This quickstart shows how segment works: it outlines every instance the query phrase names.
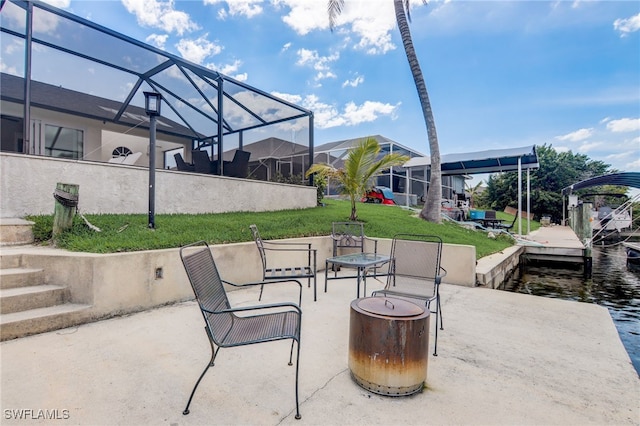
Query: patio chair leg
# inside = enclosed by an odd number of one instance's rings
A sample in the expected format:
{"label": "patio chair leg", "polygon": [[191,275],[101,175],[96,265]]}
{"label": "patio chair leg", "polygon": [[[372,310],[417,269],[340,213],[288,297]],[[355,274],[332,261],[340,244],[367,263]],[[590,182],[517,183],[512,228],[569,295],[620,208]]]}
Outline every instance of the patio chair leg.
{"label": "patio chair leg", "polygon": [[295,341],[293,338],[292,341],[290,353],[290,359],[288,365],[291,366],[293,365],[292,361],[293,351]]}
{"label": "patio chair leg", "polygon": [[183,412],[183,415],[188,415],[190,411],[189,410],[189,406],[202,379],[205,375],[209,368],[215,366],[214,362],[218,352],[220,348],[214,349],[213,343],[210,340],[210,344],[212,349],[212,355],[211,359],[198,379],[192,391],[187,404]]}
{"label": "patio chair leg", "polygon": [[299,408],[299,396],[298,385],[299,369],[300,347],[300,343],[298,340],[297,349],[297,359],[296,363],[295,384],[295,390],[296,408],[296,412],[295,419],[300,420],[301,416]]}
{"label": "patio chair leg", "polygon": [[440,297],[438,294],[437,302],[438,310],[440,318],[440,329],[443,330],[444,330],[443,325],[443,321],[442,310],[440,301]]}
{"label": "patio chair leg", "polygon": [[433,355],[437,357],[437,349],[438,333],[438,329],[443,330],[441,309],[440,298],[439,293],[436,298],[436,309],[435,314],[436,318],[435,331],[434,352]]}
{"label": "patio chair leg", "polygon": [[260,300],[261,302],[261,297],[263,293],[264,284],[260,286],[259,302]]}

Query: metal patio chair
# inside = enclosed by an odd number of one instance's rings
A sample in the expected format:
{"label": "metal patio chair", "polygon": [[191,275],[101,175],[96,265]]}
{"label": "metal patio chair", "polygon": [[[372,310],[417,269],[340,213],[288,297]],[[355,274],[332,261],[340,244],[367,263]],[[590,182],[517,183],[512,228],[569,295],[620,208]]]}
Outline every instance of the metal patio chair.
{"label": "metal patio chair", "polygon": [[[317,301],[316,286],[316,281],[317,268],[316,264],[317,254],[317,249],[311,248],[311,243],[282,242],[264,241],[261,237],[256,224],[251,224],[250,228],[261,258],[263,273],[263,280],[268,281],[273,280],[307,278],[309,288],[311,285],[311,280],[313,277],[314,295],[314,301]],[[266,255],[270,252],[276,253],[284,253],[288,258],[295,257],[297,252],[303,260],[298,260],[299,263],[287,260],[284,267],[268,260],[272,257]],[[263,289],[262,285],[259,300],[261,300]],[[294,263],[293,267],[290,263]]]}
{"label": "metal patio chair", "polygon": [[[296,419],[300,419],[298,388],[301,323],[301,307],[297,304],[288,302],[268,304],[256,306],[231,307],[223,284],[241,287],[265,284],[263,283],[252,283],[237,285],[221,279],[207,242],[200,241],[185,246],[180,249],[181,258],[205,322],[205,327],[212,351],[211,359],[197,381],[191,393],[183,415],[189,414],[189,407],[198,386],[208,369],[213,366],[215,359],[220,348],[240,346],[281,340],[292,339],[289,364],[293,366],[292,361],[294,344],[297,342],[295,381]],[[300,287],[299,304],[302,296],[302,284],[296,280],[280,280],[294,282]]]}
{"label": "metal patio chair", "polygon": [[514,217],[512,222],[509,224],[505,224],[501,223],[497,224],[497,228],[508,232],[509,231],[513,228],[519,216],[519,211],[516,211],[516,213]]}
{"label": "metal patio chair", "polygon": [[177,153],[173,155],[176,162],[176,166],[178,171],[188,171],[193,172],[195,171],[195,167],[193,164],[187,163],[185,161],[181,154],[182,153]]}
{"label": "metal patio chair", "polygon": [[192,150],[192,156],[195,172],[199,173],[208,174],[216,174],[217,167],[216,163],[211,161],[209,155],[206,151],[200,150]]}
{"label": "metal patio chair", "polygon": [[443,330],[441,305],[439,287],[442,279],[447,273],[445,269],[441,267],[442,241],[439,237],[431,235],[411,234],[396,234],[392,241],[391,256],[392,260],[386,285],[384,289],[373,292],[373,296],[387,295],[412,300],[424,301],[426,308],[436,315],[435,333],[434,356],[437,356],[437,349],[438,329]]}
{"label": "metal patio chair", "polygon": [[[360,222],[351,221],[349,222],[333,222],[331,235],[333,246],[332,256],[334,257],[339,255],[357,252],[364,253],[367,240],[373,244],[373,253],[377,255],[377,240],[366,236],[364,232],[364,224]],[[332,267],[335,275],[341,267],[335,265]],[[374,276],[377,276],[377,267],[374,271]]]}

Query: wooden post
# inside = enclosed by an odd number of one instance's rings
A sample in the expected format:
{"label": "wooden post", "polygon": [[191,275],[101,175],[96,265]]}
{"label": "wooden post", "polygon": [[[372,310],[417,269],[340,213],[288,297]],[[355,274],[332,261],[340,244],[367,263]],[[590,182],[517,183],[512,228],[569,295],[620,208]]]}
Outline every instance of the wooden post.
{"label": "wooden post", "polygon": [[57,183],[54,195],[55,203],[53,229],[53,235],[54,237],[72,227],[73,219],[76,213],[78,201],[79,189],[79,185],[73,184]]}

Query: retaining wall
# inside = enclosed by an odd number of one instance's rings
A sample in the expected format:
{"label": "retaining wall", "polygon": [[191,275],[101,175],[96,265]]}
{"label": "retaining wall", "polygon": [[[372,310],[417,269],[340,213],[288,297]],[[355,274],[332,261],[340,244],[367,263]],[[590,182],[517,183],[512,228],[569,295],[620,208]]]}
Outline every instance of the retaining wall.
{"label": "retaining wall", "polygon": [[[22,218],[28,215],[53,214],[54,204],[53,193],[58,182],[79,185],[79,209],[82,213],[97,214],[146,214],[149,210],[149,169],[143,167],[84,161],[68,160],[20,154],[0,153],[0,218]],[[309,208],[317,205],[316,187],[293,185],[158,169],[156,173],[155,214],[178,214],[217,213],[239,211],[267,211]]]}
{"label": "retaining wall", "polygon": [[[167,304],[192,299],[193,294],[179,256],[179,249],[173,249],[107,254],[74,253],[56,249],[33,247],[22,250],[21,266],[32,268],[43,268],[45,275],[45,283],[68,286],[72,302],[92,305],[85,316],[87,321],[110,316],[140,311]],[[212,246],[212,251],[221,275],[226,280],[238,283],[261,281],[262,264],[254,242]],[[450,284],[475,286],[475,246],[447,245],[443,248],[442,266],[449,271],[443,282]],[[295,239],[296,242],[311,242],[313,248],[317,249],[317,265],[319,270],[325,269],[325,259],[332,254],[332,240],[329,236]],[[269,259],[277,265],[305,264],[306,254],[296,259],[288,252]],[[389,253],[392,240],[380,239],[378,245],[378,253]],[[323,279],[321,274],[317,284],[318,300],[322,300]],[[302,281],[306,291],[307,283]]]}

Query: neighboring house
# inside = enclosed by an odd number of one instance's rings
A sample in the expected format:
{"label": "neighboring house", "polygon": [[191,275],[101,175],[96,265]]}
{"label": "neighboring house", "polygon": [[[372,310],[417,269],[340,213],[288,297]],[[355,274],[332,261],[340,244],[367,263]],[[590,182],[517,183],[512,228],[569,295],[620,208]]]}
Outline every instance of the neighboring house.
{"label": "neighboring house", "polygon": [[[249,177],[255,179],[269,181],[274,181],[278,175],[284,178],[301,177],[304,181],[304,174],[310,165],[309,158],[309,150],[307,146],[288,141],[274,137],[269,138],[243,145],[242,149],[251,153],[249,165]],[[222,157],[226,161],[230,161],[233,156],[233,152],[225,152]]]}
{"label": "neighboring house", "polygon": [[[370,137],[376,140],[379,144],[381,148],[380,156],[390,153],[399,153],[407,156],[411,158],[416,157],[422,157],[425,155],[381,135],[374,135],[357,138],[326,143],[315,147],[314,152],[315,163],[325,163],[340,168],[348,151],[364,139]],[[406,193],[406,170],[402,167],[395,167],[391,170],[384,171],[382,175],[376,178],[375,185],[389,187],[396,193]],[[327,189],[327,195],[333,195],[338,193],[337,188],[330,184]],[[408,193],[416,194],[412,190]]]}

